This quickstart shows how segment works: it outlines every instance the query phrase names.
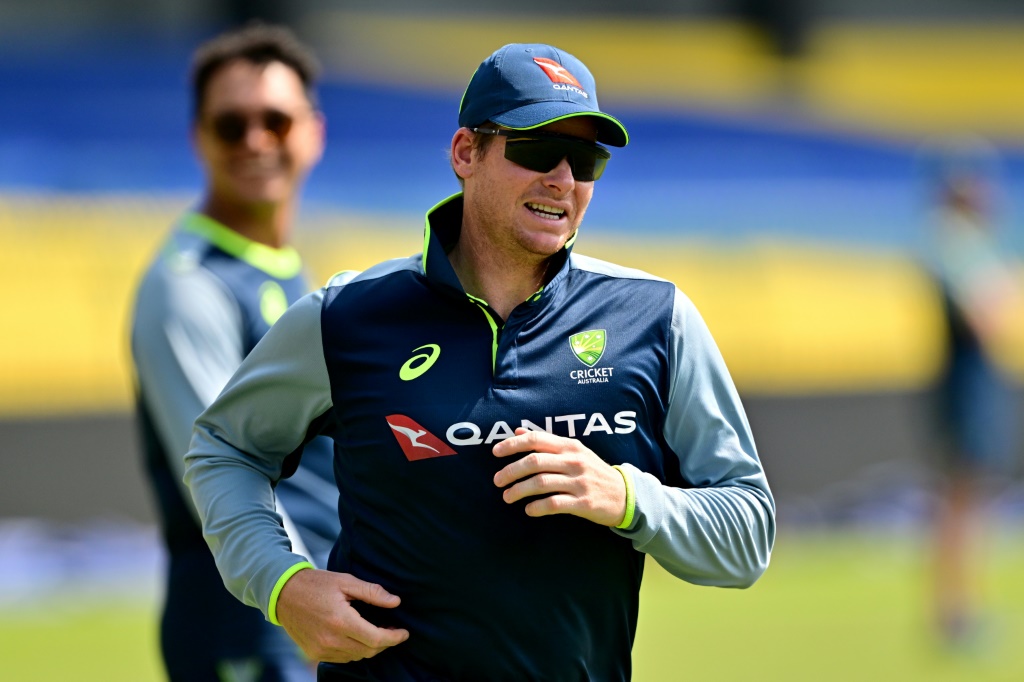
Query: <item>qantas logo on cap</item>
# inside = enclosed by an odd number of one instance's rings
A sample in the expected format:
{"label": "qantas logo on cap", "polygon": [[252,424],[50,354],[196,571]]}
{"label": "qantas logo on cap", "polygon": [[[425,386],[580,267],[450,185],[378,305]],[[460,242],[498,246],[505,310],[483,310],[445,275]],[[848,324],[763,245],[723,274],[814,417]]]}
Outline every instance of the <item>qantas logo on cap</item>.
{"label": "qantas logo on cap", "polygon": [[395,437],[403,451],[409,461],[452,455],[457,454],[451,448],[412,419],[404,415],[394,414],[386,417],[386,421],[394,433]]}
{"label": "qantas logo on cap", "polygon": [[553,89],[566,90],[580,94],[585,98],[589,98],[579,82],[565,67],[550,59],[539,57],[534,57],[533,60],[545,73],[553,83]]}
{"label": "qantas logo on cap", "polygon": [[582,89],[581,85],[578,81],[567,69],[553,60],[539,57],[534,57],[534,62],[541,67],[551,80],[556,83],[566,83]]}

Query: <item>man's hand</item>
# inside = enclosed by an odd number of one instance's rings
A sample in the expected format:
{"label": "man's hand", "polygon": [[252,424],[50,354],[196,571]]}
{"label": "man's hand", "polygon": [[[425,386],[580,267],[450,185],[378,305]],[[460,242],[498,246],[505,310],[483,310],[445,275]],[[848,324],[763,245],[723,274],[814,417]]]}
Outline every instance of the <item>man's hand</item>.
{"label": "man's hand", "polygon": [[380,628],[363,619],[351,605],[354,600],[385,608],[393,608],[399,605],[400,598],[389,593],[379,585],[363,581],[351,575],[322,570],[304,569],[294,574],[282,588],[277,604],[277,618],[289,635],[312,661],[343,663],[371,657],[408,639],[409,633],[404,629]]}
{"label": "man's hand", "polygon": [[549,496],[528,503],[525,507],[526,514],[535,517],[557,514],[572,514],[605,526],[617,526],[625,518],[626,494],[625,483],[620,473],[577,440],[554,435],[543,431],[530,431],[520,427],[515,430],[516,435],[498,443],[493,448],[493,454],[499,458],[526,452],[530,453],[507,465],[494,476],[495,485],[502,488],[513,484],[503,492],[503,499],[510,504],[526,497],[541,495]]}

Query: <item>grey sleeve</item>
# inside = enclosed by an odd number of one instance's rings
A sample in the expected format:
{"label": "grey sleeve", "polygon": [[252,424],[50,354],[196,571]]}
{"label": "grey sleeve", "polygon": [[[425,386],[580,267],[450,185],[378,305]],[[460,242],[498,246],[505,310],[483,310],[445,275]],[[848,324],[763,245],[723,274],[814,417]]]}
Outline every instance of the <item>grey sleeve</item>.
{"label": "grey sleeve", "polygon": [[663,485],[656,477],[627,464],[623,467],[632,480],[635,496],[634,517],[628,529],[614,531],[631,539],[635,548],[649,554],[675,576],[695,584],[728,587],[749,587],[766,570],[775,538],[775,504],[756,451],[742,404],[720,353],[710,333],[693,304],[677,288],[673,310],[669,355],[671,379],[664,434],[685,480],[694,487],[682,489]]}
{"label": "grey sleeve", "polygon": [[[140,392],[150,411],[160,441],[167,455],[176,480],[180,482],[184,471],[183,457],[188,448],[194,420],[215,398],[242,361],[242,315],[237,303],[221,282],[206,270],[196,267],[184,273],[155,268],[144,279],[138,291],[132,331],[132,350]],[[185,499],[191,499],[183,482],[181,489]]]}
{"label": "grey sleeve", "polygon": [[260,608],[270,619],[271,599],[283,574],[307,558],[294,554],[276,509],[272,484],[280,479],[283,462],[303,441],[311,423],[332,408],[329,380],[322,348],[320,313],[323,291],[301,298],[282,316],[240,366],[219,397],[197,418],[190,449],[186,457],[185,479],[203,523],[203,531],[227,588],[244,603]]}

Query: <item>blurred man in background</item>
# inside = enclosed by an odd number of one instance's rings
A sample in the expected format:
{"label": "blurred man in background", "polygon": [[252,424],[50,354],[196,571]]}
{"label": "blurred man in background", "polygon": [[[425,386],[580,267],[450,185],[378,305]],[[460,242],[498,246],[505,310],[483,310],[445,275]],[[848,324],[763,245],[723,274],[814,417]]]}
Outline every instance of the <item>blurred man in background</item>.
{"label": "blurred man in background", "polygon": [[[288,246],[302,183],[323,152],[325,125],[313,92],[318,66],[312,54],[285,28],[254,24],[213,39],[196,50],[192,70],[192,140],[206,176],[205,194],[197,209],[183,216],[146,272],[137,293],[132,330],[132,349],[138,385],[138,410],[147,472],[157,503],[170,564],[161,627],[161,651],[171,680],[312,680],[314,670],[283,631],[234,599],[225,589],[202,535],[196,511],[181,479],[194,419],[214,399],[243,359],[290,304],[308,291],[299,255]],[[280,515],[291,549],[322,568],[339,531],[330,441],[319,437],[306,445],[301,467],[267,494],[267,502]]]}
{"label": "blurred man in background", "polygon": [[[651,555],[677,577],[702,586],[747,587],[766,570],[775,536],[774,503],[735,387],[707,327],[689,299],[669,281],[571,253],[577,233],[610,153],[601,143],[623,148],[629,139],[621,123],[599,109],[594,78],[578,58],[546,44],[511,44],[481,62],[467,88],[450,148],[452,168],[465,189],[428,211],[423,253],[387,262],[303,298],[275,325],[196,424],[185,475],[226,582],[237,596],[280,622],[320,666],[320,680],[629,680],[645,556]],[[316,570],[289,549],[268,500],[272,487],[316,432],[335,435],[343,535],[327,571]]]}
{"label": "blurred man in background", "polygon": [[992,215],[996,157],[994,149],[981,139],[959,138],[937,142],[925,151],[935,194],[932,269],[942,295],[949,346],[937,393],[937,430],[941,438],[940,452],[942,463],[936,524],[935,611],[939,633],[947,644],[957,647],[973,644],[980,631],[979,548],[983,494],[981,486],[987,475],[1008,472],[1014,445],[1014,397],[996,361],[996,350],[1020,298],[1016,277],[1005,252],[999,246]]}

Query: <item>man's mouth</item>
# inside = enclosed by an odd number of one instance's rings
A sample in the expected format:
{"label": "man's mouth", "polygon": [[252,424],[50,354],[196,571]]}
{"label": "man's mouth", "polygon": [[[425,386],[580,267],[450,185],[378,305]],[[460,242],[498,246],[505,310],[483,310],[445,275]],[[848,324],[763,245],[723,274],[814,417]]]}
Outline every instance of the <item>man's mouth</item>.
{"label": "man's mouth", "polygon": [[274,174],[279,171],[279,164],[276,160],[270,159],[261,159],[259,160],[249,160],[235,164],[234,168],[237,173],[242,176],[251,176],[262,177]]}
{"label": "man's mouth", "polygon": [[526,207],[532,212],[540,217],[550,220],[557,220],[563,217],[566,213],[564,209],[561,209],[551,206],[533,202],[527,202]]}

